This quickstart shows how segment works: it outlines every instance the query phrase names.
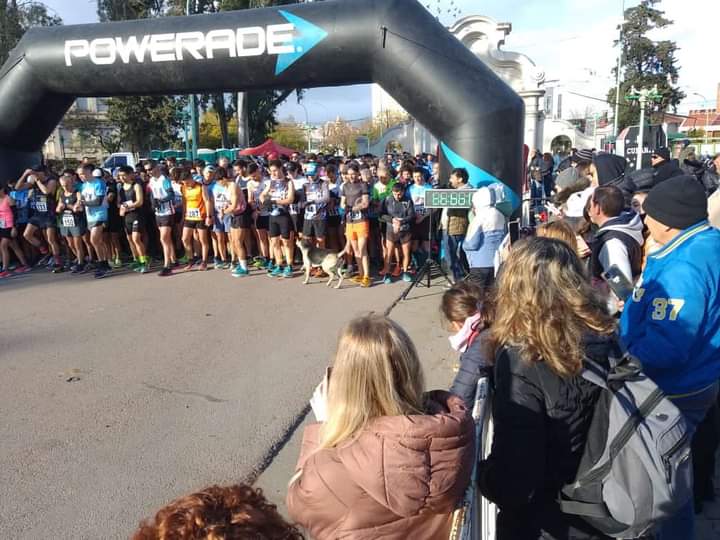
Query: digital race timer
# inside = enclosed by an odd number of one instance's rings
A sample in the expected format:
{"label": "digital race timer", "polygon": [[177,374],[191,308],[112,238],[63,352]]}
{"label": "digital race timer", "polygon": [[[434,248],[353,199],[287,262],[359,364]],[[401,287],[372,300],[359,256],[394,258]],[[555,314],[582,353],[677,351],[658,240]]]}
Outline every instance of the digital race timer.
{"label": "digital race timer", "polygon": [[471,208],[473,194],[478,190],[462,189],[428,189],[425,193],[425,208]]}

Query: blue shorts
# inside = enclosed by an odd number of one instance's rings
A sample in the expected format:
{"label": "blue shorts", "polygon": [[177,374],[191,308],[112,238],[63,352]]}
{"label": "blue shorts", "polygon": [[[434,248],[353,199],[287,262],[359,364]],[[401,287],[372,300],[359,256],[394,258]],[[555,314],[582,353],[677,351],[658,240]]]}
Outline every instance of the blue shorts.
{"label": "blue shorts", "polygon": [[232,221],[232,215],[224,215],[221,220],[216,213],[214,216],[214,221],[213,232],[230,233],[231,229]]}
{"label": "blue shorts", "polygon": [[42,229],[53,228],[57,228],[57,223],[56,216],[48,213],[33,213],[30,218],[29,223],[37,228]]}

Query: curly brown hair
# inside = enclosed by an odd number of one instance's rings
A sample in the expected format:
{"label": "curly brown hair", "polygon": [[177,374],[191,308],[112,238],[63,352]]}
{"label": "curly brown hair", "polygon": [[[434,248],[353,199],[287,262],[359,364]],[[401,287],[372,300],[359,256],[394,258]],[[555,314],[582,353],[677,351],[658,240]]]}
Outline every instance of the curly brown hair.
{"label": "curly brown hair", "polygon": [[179,498],[158,511],[153,519],[142,522],[139,529],[131,540],[303,540],[302,535],[297,528],[285,522],[278,512],[276,506],[269,503],[260,490],[246,485],[240,484],[227,487],[213,486],[196,493]]}
{"label": "curly brown hair", "polygon": [[591,286],[584,267],[576,254],[566,242],[549,238],[536,237],[523,240],[514,245],[509,257],[503,266],[497,285],[495,319],[491,328],[491,340],[496,351],[503,346],[517,346],[524,361],[544,361],[553,372],[562,377],[570,377],[579,374],[582,369],[583,353],[583,337],[587,334],[611,335],[616,329],[615,320],[608,314],[605,302]]}

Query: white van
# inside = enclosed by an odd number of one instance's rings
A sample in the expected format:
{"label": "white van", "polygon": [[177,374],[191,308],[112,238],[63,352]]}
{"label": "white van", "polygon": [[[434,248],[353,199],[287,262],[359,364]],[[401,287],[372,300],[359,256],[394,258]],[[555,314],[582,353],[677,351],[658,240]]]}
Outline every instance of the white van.
{"label": "white van", "polygon": [[133,168],[141,161],[132,152],[117,152],[112,154],[104,161],[103,166],[104,169],[112,171],[116,168],[122,166],[129,166]]}

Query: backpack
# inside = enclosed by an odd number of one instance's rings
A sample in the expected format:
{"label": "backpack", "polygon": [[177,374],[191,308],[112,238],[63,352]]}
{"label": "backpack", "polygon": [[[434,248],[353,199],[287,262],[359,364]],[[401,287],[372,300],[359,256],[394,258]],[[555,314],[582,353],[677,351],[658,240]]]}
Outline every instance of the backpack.
{"label": "backpack", "polygon": [[574,481],[561,489],[559,502],[562,512],[579,516],[602,533],[615,538],[635,538],[647,533],[660,521],[673,515],[693,496],[692,477],[691,440],[686,421],[680,411],[644,373],[638,359],[627,353],[619,360],[611,358],[609,371],[586,357],[582,377],[603,389],[596,404],[582,458]]}

